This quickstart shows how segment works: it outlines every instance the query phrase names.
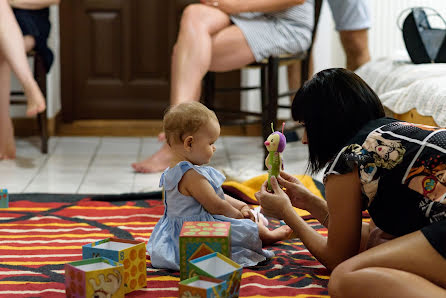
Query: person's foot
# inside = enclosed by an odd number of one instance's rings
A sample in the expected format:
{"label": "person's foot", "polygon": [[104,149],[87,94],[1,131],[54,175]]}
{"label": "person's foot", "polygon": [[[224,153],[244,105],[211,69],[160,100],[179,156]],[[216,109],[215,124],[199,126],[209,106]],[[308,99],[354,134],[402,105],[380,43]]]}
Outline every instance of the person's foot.
{"label": "person's foot", "polygon": [[10,119],[6,121],[1,121],[0,125],[4,127],[0,127],[0,160],[9,159],[14,159],[16,156],[16,150],[14,138],[14,133],[11,119]]}
{"label": "person's foot", "polygon": [[164,144],[161,149],[151,156],[144,160],[136,163],[133,163],[132,166],[135,171],[141,173],[151,173],[160,172],[166,169],[169,165],[172,155],[169,148],[167,144]]}
{"label": "person's foot", "polygon": [[270,245],[275,243],[276,242],[284,240],[290,239],[290,235],[294,232],[293,231],[289,226],[285,225],[280,226],[280,227],[273,230],[269,230],[260,220],[258,223],[259,235],[262,241],[263,245]]}
{"label": "person's foot", "polygon": [[36,84],[31,90],[26,90],[25,88],[25,95],[27,99],[27,105],[26,116],[31,117],[37,115],[37,114],[42,112],[46,109],[45,100],[42,93],[40,89]]}

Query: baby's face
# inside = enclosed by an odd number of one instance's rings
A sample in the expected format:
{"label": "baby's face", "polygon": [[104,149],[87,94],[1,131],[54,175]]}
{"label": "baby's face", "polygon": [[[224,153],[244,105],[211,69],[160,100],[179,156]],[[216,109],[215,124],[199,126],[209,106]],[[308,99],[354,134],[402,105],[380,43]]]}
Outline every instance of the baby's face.
{"label": "baby's face", "polygon": [[202,126],[193,136],[194,137],[192,145],[192,149],[189,154],[188,158],[192,163],[197,165],[201,165],[209,163],[216,149],[214,144],[218,138],[220,134],[220,126],[217,120],[210,119],[207,124]]}

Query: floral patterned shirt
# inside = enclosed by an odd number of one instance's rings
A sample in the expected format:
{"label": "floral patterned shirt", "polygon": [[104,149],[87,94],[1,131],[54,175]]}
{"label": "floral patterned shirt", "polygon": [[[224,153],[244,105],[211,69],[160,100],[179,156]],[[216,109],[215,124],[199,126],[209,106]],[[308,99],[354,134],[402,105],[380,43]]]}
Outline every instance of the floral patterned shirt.
{"label": "floral patterned shirt", "polygon": [[369,213],[376,225],[386,232],[398,236],[412,232],[432,223],[446,219],[446,129],[404,122],[389,118],[382,118],[368,122],[349,143],[338,154],[326,169],[324,180],[331,174],[342,175],[357,169],[360,178],[364,207]]}

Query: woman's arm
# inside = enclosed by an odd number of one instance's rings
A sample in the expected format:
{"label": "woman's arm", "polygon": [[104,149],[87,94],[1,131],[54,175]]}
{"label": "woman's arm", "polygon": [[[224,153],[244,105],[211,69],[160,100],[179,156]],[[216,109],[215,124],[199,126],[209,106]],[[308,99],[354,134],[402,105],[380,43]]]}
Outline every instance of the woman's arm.
{"label": "woman's arm", "polygon": [[312,254],[323,264],[332,271],[338,264],[355,255],[359,252],[361,238],[362,218],[360,181],[356,170],[351,173],[338,176],[333,175],[328,178],[326,184],[327,205],[329,214],[326,224],[328,225],[328,236],[324,237],[307,224],[294,210],[288,197],[279,186],[276,179],[272,179],[274,194],[269,194],[263,189],[258,197],[263,208],[270,211],[274,210],[274,205],[276,211],[293,230]]}
{"label": "woman's arm", "polygon": [[235,218],[244,218],[240,210],[237,209],[228,202],[226,200],[222,200],[215,192],[211,184],[207,180],[206,178],[194,170],[188,170],[184,175],[178,186],[179,191],[184,195],[191,196],[201,204],[209,213],[214,214],[224,215],[228,217]]}
{"label": "woman's arm", "polygon": [[285,192],[290,199],[292,205],[297,208],[301,209],[306,210],[321,223],[325,225],[327,221],[328,209],[326,201],[322,198],[318,196],[313,193],[297,178],[285,172],[281,171],[279,176],[277,178],[278,183],[285,188]]}
{"label": "woman's arm", "polygon": [[55,4],[59,4],[61,0],[8,0],[10,5],[15,8],[26,9],[40,9],[48,7]]}
{"label": "woman's arm", "polygon": [[228,14],[236,14],[244,12],[268,12],[284,10],[293,6],[303,4],[306,0],[201,0],[201,3],[217,7]]}

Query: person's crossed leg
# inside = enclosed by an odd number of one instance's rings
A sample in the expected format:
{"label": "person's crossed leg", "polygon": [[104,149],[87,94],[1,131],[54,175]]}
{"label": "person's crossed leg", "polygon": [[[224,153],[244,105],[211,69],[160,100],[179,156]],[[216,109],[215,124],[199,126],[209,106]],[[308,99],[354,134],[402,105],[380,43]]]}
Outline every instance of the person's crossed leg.
{"label": "person's crossed leg", "polygon": [[13,128],[10,116],[10,77],[11,69],[15,74],[23,87],[25,95],[27,99],[27,105],[26,116],[33,116],[45,110],[45,100],[38,85],[33,76],[26,57],[26,52],[32,49],[35,44],[34,38],[30,36],[23,37],[22,33],[10,6],[7,1],[0,0],[0,160],[5,159],[14,159],[16,153]]}
{"label": "person's crossed leg", "polygon": [[[171,70],[171,99],[170,104],[173,106],[183,102],[200,100],[201,82],[205,74],[209,71],[227,71],[239,68],[256,60],[241,30],[236,26],[231,24],[229,15],[216,8],[201,4],[190,4],[184,11],[181,19],[179,35],[173,51]],[[168,146],[165,142],[158,151],[144,160],[131,165],[136,172],[146,173],[162,171],[168,167],[171,154]],[[166,141],[162,132],[158,137],[160,141]]]}

